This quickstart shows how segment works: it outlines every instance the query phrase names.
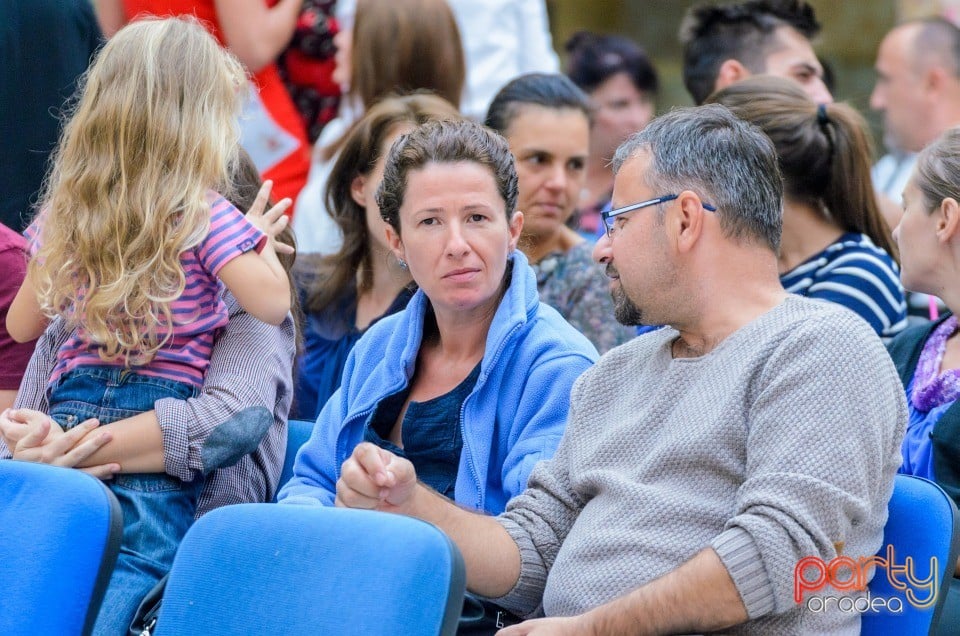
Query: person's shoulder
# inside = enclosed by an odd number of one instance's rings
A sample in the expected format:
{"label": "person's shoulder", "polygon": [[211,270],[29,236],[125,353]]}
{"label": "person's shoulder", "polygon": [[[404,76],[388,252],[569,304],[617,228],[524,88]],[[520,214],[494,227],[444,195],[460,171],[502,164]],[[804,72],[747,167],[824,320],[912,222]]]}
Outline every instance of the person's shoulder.
{"label": "person's shoulder", "polygon": [[636,336],[625,343],[611,349],[602,355],[591,370],[593,374],[603,376],[635,376],[640,366],[657,358],[658,354],[663,350],[670,347],[672,342],[678,335],[675,329],[664,327],[659,329]]}
{"label": "person's shoulder", "polygon": [[908,327],[890,341],[887,346],[891,347],[905,343],[909,343],[921,340],[925,340],[933,330],[942,321],[925,321],[919,324],[914,324]]}
{"label": "person's shoulder", "polygon": [[395,313],[381,318],[374,323],[368,328],[354,345],[353,354],[358,363],[362,366],[371,368],[385,362],[393,362],[400,363],[400,358],[404,353],[410,343],[415,321],[414,312],[423,310],[413,306],[415,302],[411,300],[407,307]]}
{"label": "person's shoulder", "polygon": [[547,277],[547,289],[552,289],[552,293],[567,293],[572,290],[586,290],[594,288],[609,296],[609,292],[606,285],[607,279],[602,265],[595,262],[592,257],[594,245],[591,241],[584,240],[565,252],[558,252],[544,259],[540,264],[541,269],[546,263],[549,269],[542,271]]}
{"label": "person's shoulder", "polygon": [[892,271],[897,269],[895,262],[890,254],[886,250],[876,245],[867,235],[856,233],[847,233],[824,251],[832,263],[841,263],[845,265],[856,264],[869,268],[879,266]]}
{"label": "person's shoulder", "polygon": [[797,347],[798,355],[831,357],[841,350],[852,358],[888,359],[884,345],[871,326],[862,317],[845,307],[836,303],[824,302],[793,295],[789,295],[771,317],[770,323],[772,328],[767,335],[774,343]]}
{"label": "person's shoulder", "polygon": [[27,248],[27,240],[20,234],[0,223],[0,252],[4,252],[14,250],[25,252]]}
{"label": "person's shoulder", "polygon": [[593,344],[579,331],[568,323],[555,308],[543,302],[538,302],[535,312],[526,329],[520,332],[519,351],[533,354],[538,357],[575,356],[582,356],[594,361],[599,357]]}
{"label": "person's shoulder", "polygon": [[887,343],[887,348],[892,358],[898,363],[912,355],[917,347],[927,339],[936,326],[940,324],[942,320],[935,321],[926,321],[920,324],[916,324],[909,326]]}
{"label": "person's shoulder", "polygon": [[302,293],[309,290],[321,279],[325,256],[321,254],[308,253],[304,254],[297,254],[291,273],[294,283],[298,290]]}
{"label": "person's shoulder", "polygon": [[210,208],[211,222],[211,231],[228,224],[234,221],[237,216],[243,217],[244,213],[240,210],[224,195],[212,189],[205,192],[205,201]]}
{"label": "person's shoulder", "polygon": [[591,241],[585,239],[572,247],[567,253],[569,261],[575,263],[583,263],[593,265],[598,265],[593,261],[592,254],[595,244]]}
{"label": "person's shoulder", "polygon": [[788,294],[781,304],[766,315],[773,324],[786,328],[792,328],[809,325],[813,328],[823,324],[837,323],[846,326],[857,325],[857,330],[864,321],[860,320],[846,308],[836,303],[829,303],[792,294]]}

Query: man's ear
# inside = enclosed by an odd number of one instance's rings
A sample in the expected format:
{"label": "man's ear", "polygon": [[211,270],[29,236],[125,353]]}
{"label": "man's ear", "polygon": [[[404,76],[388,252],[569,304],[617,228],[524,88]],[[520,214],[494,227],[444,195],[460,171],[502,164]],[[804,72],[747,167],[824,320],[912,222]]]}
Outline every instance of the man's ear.
{"label": "man's ear", "polygon": [[365,178],[362,174],[357,176],[351,181],[350,192],[351,198],[361,207],[365,208],[367,204],[364,191],[363,189],[365,185]]}
{"label": "man's ear", "polygon": [[727,59],[721,64],[715,81],[714,90],[719,90],[750,77],[752,73],[736,59]]}
{"label": "man's ear", "polygon": [[936,231],[938,239],[941,243],[945,243],[956,238],[960,232],[960,204],[957,200],[948,197],[942,201],[939,209],[936,213],[938,216],[936,227]]}
{"label": "man's ear", "polygon": [[[690,252],[698,241],[703,231],[704,219],[706,212],[698,195],[691,191],[683,191],[678,196],[677,205],[672,208],[674,212],[671,221],[675,234],[674,242],[679,252]],[[671,214],[668,209],[667,215]]]}

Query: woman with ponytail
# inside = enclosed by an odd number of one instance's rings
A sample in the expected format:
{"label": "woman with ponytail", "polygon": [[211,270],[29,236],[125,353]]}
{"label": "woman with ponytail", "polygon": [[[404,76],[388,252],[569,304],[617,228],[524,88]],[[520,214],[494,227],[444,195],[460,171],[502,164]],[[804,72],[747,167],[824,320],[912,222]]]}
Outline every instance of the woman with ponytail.
{"label": "woman with ponytail", "polygon": [[781,281],[788,292],[839,303],[863,317],[883,339],[889,339],[907,327],[904,292],[899,280],[896,245],[878,207],[870,176],[871,149],[865,121],[853,108],[843,103],[815,104],[795,83],[775,77],[756,76],[722,89],[708,98],[707,103],[721,103],[742,119],[758,126],[770,137],[777,150],[784,181],[783,235],[779,257]]}

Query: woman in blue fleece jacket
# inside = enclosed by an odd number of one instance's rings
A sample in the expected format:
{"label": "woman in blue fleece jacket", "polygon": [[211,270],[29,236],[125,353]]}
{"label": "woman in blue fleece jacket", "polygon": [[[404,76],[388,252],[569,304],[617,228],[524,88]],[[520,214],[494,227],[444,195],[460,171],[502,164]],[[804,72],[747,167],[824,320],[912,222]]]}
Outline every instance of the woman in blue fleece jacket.
{"label": "woman in blue fleece jacket", "polygon": [[535,462],[552,457],[564,429],[573,381],[598,358],[595,348],[552,308],[539,302],[535,276],[516,244],[522,227],[522,213],[516,211],[517,179],[510,149],[501,137],[473,122],[431,122],[402,137],[391,150],[377,197],[391,249],[420,288],[404,310],[373,325],[348,356],[341,387],[322,409],[311,437],[298,454],[293,477],[278,496],[281,503],[333,504],[341,466],[357,444],[366,440],[409,457],[424,482],[464,506],[499,514],[511,497],[523,490]]}

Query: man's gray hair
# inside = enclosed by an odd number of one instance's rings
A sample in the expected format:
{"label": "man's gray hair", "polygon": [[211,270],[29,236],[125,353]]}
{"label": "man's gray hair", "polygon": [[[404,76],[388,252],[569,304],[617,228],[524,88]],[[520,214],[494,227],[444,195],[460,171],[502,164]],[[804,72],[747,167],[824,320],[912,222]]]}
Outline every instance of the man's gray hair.
{"label": "man's gray hair", "polygon": [[759,240],[778,253],[781,238],[783,184],[776,151],[771,141],[759,128],[736,117],[724,106],[713,104],[704,106],[677,109],[657,118],[619,147],[613,160],[614,172],[618,173],[624,162],[640,152],[647,152],[653,161],[644,181],[656,197],[688,190],[696,192],[704,202],[715,206],[724,234],[732,238]]}

